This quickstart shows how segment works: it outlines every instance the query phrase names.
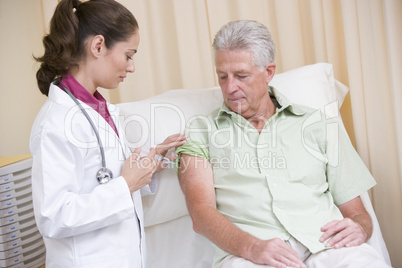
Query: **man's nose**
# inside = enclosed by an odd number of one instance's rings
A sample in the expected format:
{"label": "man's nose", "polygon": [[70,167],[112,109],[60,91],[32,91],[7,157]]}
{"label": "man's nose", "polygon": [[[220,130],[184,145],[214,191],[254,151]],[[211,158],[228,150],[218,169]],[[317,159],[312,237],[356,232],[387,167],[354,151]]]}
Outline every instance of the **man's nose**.
{"label": "man's nose", "polygon": [[226,89],[227,87],[227,93],[232,93],[236,91],[237,89],[237,85],[236,80],[232,77],[228,77],[227,80],[227,84]]}

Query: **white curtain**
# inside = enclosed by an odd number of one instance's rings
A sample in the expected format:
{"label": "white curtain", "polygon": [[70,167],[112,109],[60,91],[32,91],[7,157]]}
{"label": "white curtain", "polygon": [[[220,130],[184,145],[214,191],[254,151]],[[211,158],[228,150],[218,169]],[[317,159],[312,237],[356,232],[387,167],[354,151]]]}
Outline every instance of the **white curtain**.
{"label": "white curtain", "polygon": [[[231,20],[242,19],[252,19],[264,23],[271,31],[277,46],[277,57],[278,73],[300,66],[320,62],[328,62],[334,65],[335,78],[350,87],[350,92],[341,110],[344,123],[358,152],[378,182],[372,192],[372,199],[394,267],[402,267],[402,256],[400,249],[402,245],[402,110],[401,106],[402,100],[402,0],[175,0],[117,0],[130,9],[139,22],[141,39],[139,51],[135,58],[136,72],[128,77],[118,90],[101,92],[113,103],[140,100],[166,91],[170,89],[211,87],[217,85],[212,56],[211,45],[215,34],[222,25]],[[8,123],[8,128],[2,128],[2,138],[0,142],[0,152],[3,156],[29,153],[27,141],[34,116],[44,101],[34,83],[37,65],[33,64],[32,53],[39,55],[41,45],[40,38],[48,28],[48,24],[58,0],[0,0],[1,59],[11,59],[1,62],[0,88],[1,92],[0,107],[11,107],[14,99],[18,99],[23,112],[9,113],[4,109],[0,114],[2,123],[18,121],[18,124]]]}

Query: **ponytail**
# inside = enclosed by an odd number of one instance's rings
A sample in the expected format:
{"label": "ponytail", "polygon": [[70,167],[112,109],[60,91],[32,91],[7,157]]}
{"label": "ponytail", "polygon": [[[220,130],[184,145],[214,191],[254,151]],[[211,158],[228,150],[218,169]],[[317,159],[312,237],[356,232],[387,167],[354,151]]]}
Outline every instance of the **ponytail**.
{"label": "ponytail", "polygon": [[50,24],[50,33],[43,38],[43,43],[45,51],[44,55],[35,59],[41,63],[40,67],[36,75],[38,86],[42,93],[47,96],[51,82],[52,82],[57,78],[62,77],[69,69],[77,64],[76,53],[77,55],[78,31],[78,20],[73,10],[81,3],[77,0],[62,0],[58,5],[52,18]]}
{"label": "ponytail", "polygon": [[105,44],[107,48],[111,48],[116,42],[125,41],[138,29],[138,23],[132,14],[124,6],[113,0],[92,0],[81,3],[79,0],[61,0],[57,6],[53,16],[50,22],[50,32],[43,39],[43,43],[45,51],[43,56],[39,57],[34,57],[36,61],[41,63],[36,75],[38,86],[40,90],[44,95],[48,95],[50,85],[54,80],[63,77],[72,67],[77,67],[80,61],[86,56],[85,43],[90,36],[103,35],[105,39]]}

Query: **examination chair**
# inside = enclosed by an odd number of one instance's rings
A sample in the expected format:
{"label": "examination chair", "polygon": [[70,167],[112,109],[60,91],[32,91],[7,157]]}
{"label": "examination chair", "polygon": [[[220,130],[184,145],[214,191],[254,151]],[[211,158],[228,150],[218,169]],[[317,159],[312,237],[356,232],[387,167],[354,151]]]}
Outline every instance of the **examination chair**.
{"label": "examination chair", "polygon": [[[197,268],[211,267],[213,255],[213,248],[207,239],[195,233],[192,228],[192,223],[186,207],[184,196],[180,188],[174,167],[170,165],[167,169],[155,175],[158,187],[155,195],[143,197],[145,228],[147,239],[148,261],[148,268]],[[137,144],[141,146],[143,153],[147,153],[150,148],[164,141],[167,136],[184,131],[185,123],[195,115],[206,115],[220,106],[223,102],[219,86],[214,88],[169,90],[165,93],[141,101],[118,104],[124,129],[130,146],[134,148]],[[338,121],[341,131],[345,131],[340,115],[339,110],[349,89],[334,78],[332,65],[325,63],[319,63],[302,67],[275,75],[270,85],[274,86],[293,102],[323,110],[328,118],[332,118]],[[368,243],[375,248],[389,265],[390,261],[377,219],[367,192],[360,196],[373,221],[373,234]]]}

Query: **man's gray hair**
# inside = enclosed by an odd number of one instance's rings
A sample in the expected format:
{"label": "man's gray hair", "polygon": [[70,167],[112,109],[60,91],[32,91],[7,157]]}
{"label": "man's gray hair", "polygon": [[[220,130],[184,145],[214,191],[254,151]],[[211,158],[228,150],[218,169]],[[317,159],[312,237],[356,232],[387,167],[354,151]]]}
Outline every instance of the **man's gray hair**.
{"label": "man's gray hair", "polygon": [[230,21],[219,30],[214,39],[213,46],[214,58],[217,51],[226,50],[245,50],[251,53],[252,55],[254,65],[261,71],[270,63],[275,62],[275,55],[276,49],[271,35],[268,29],[262,24],[258,22],[249,20]]}

